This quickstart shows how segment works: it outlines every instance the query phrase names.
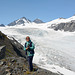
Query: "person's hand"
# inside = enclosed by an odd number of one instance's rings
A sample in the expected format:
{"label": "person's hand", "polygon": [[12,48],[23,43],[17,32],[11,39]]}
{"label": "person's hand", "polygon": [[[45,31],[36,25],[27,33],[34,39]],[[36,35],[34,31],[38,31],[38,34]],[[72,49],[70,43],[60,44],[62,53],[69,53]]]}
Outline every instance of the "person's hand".
{"label": "person's hand", "polygon": [[26,51],[28,48],[27,46]]}
{"label": "person's hand", "polygon": [[30,48],[28,47],[25,49],[28,50]]}

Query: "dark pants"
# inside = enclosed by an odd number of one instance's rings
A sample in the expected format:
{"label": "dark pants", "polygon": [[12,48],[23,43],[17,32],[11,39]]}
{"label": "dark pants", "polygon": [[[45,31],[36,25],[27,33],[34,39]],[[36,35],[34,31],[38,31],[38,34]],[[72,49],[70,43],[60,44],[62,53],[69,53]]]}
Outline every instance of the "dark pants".
{"label": "dark pants", "polygon": [[28,57],[29,69],[31,72],[33,69],[33,63],[32,65],[33,56],[28,56]]}

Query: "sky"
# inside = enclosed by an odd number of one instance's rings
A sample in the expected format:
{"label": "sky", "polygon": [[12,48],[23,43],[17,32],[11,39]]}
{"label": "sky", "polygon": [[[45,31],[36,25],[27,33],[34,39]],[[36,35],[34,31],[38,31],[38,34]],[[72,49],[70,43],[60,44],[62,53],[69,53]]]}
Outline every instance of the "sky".
{"label": "sky", "polygon": [[26,17],[26,18],[31,20],[32,21],[37,18],[38,18],[44,21],[44,22],[48,22],[55,19],[62,17],[64,18],[68,18],[74,15],[75,13],[75,0],[0,0],[0,24],[5,24],[6,25],[12,22],[13,21],[18,19],[22,17]]}

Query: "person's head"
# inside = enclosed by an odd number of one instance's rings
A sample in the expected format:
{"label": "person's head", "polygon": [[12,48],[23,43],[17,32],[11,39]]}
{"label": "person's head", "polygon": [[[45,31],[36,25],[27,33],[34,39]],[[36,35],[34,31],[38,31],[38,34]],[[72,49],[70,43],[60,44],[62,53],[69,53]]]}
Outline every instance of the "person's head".
{"label": "person's head", "polygon": [[30,42],[30,37],[28,35],[26,38],[27,43],[29,40]]}

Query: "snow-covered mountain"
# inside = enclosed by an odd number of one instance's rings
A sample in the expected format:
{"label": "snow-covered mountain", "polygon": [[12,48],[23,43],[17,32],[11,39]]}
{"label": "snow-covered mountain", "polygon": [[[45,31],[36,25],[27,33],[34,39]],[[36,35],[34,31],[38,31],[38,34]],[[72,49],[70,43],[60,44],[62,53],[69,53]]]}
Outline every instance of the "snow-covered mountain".
{"label": "snow-covered mountain", "polygon": [[55,25],[62,23],[66,23],[71,21],[74,20],[75,20],[75,15],[71,17],[66,19],[64,18],[59,18],[46,23],[48,26]]}
{"label": "snow-covered mountain", "polygon": [[0,27],[5,27],[5,25],[4,24],[0,24]]}
{"label": "snow-covered mountain", "polygon": [[12,22],[7,25],[10,26],[23,26],[32,24],[36,24],[34,23],[39,24],[44,23],[42,20],[38,19],[36,19],[32,22],[31,20],[27,19],[24,17],[21,18]]}
{"label": "snow-covered mountain", "polygon": [[47,23],[46,23],[48,28],[53,28],[54,30],[58,30],[71,31],[71,32],[75,31],[75,15],[71,17],[66,19],[64,18],[59,18],[54,20]]}
{"label": "snow-covered mountain", "polygon": [[58,24],[55,26],[52,25],[50,28],[53,28],[55,30],[61,30],[68,31],[72,32],[75,31],[75,20],[73,20],[71,21],[66,23],[62,23]]}
{"label": "snow-covered mountain", "polygon": [[43,21],[37,18],[38,19],[36,19],[32,22],[38,23],[36,24],[45,23]]}
{"label": "snow-covered mountain", "polygon": [[49,22],[44,23],[42,20],[38,19],[36,19],[32,22],[28,19],[27,19],[24,17],[21,18],[15,21],[10,23],[10,24],[7,25],[10,26],[28,26],[26,25],[31,26],[35,26],[33,27],[37,26],[45,28],[50,28],[56,30],[61,30],[68,31],[72,32],[75,31],[75,15],[71,17],[66,19],[64,18],[60,18],[53,20]]}
{"label": "snow-covered mountain", "polygon": [[26,17],[23,17],[15,21],[8,24],[8,26],[13,26],[20,25],[25,26],[23,25],[28,24],[32,22],[30,20],[25,18]]}

